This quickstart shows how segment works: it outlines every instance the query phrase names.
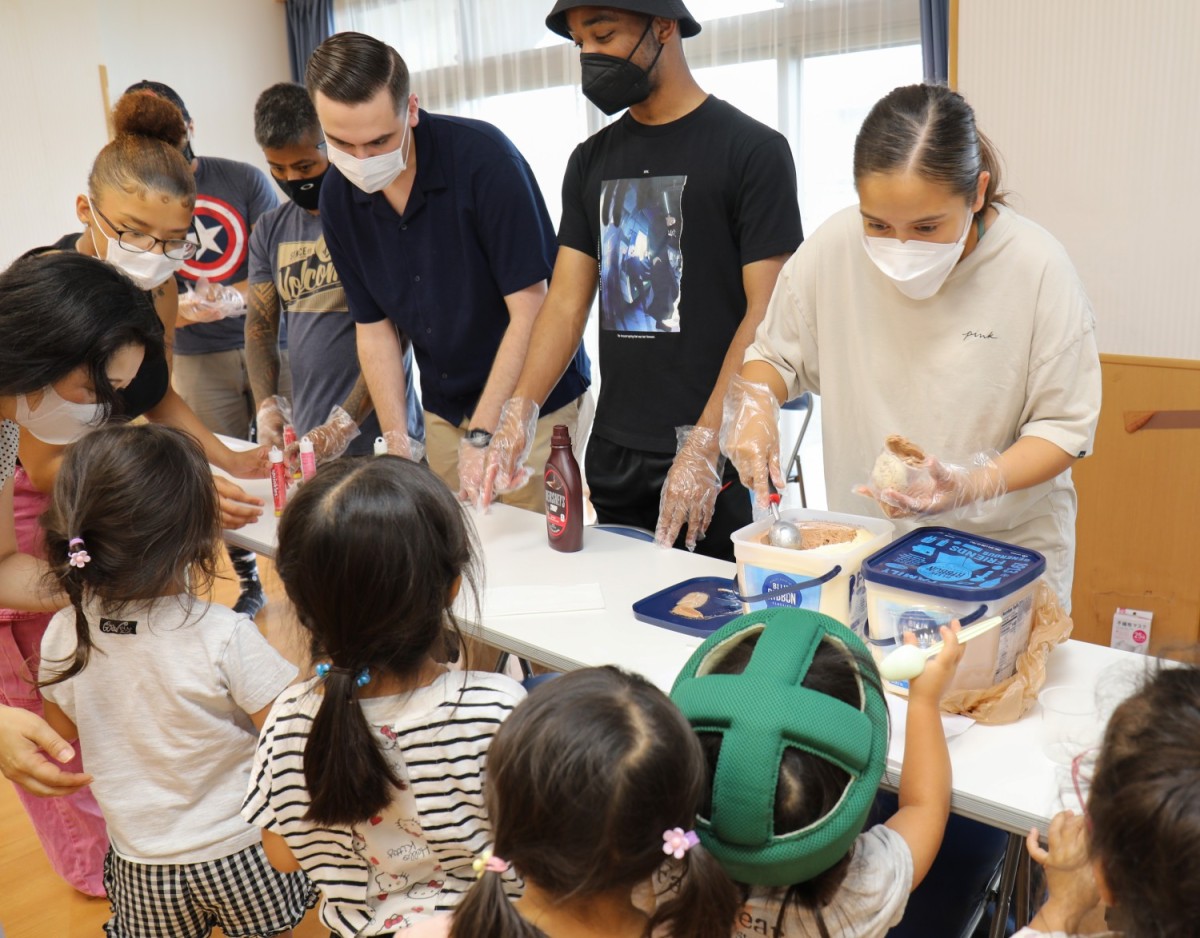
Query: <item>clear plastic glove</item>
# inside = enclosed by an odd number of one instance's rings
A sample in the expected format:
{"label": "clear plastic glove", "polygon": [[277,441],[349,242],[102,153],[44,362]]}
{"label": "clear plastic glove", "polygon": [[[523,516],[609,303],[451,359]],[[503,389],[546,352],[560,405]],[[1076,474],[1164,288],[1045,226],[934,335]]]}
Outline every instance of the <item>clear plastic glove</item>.
{"label": "clear plastic glove", "polygon": [[197,322],[213,322],[233,316],[243,315],[246,310],[245,297],[240,291],[231,286],[210,283],[207,278],[201,277],[196,280],[195,285],[188,284],[186,290],[179,296],[179,311],[187,318]]}
{"label": "clear plastic glove", "polygon": [[688,551],[694,551],[698,541],[702,539],[712,518],[717,497],[720,491],[724,459],[721,455],[717,431],[706,427],[677,427],[677,454],[668,473],[661,492],[659,517],[654,540],[660,547],[672,548],[685,523],[688,530],[685,542]]}
{"label": "clear plastic glove", "polygon": [[425,456],[425,446],[423,442],[409,436],[406,432],[391,430],[383,433],[383,438],[386,442],[388,454],[398,456],[419,463]]}
{"label": "clear plastic glove", "polygon": [[540,409],[533,401],[525,398],[512,398],[504,404],[488,450],[483,481],[478,507],[482,509],[488,508],[496,495],[517,490],[527,483],[533,472],[526,464],[536,433],[536,427]]}
{"label": "clear plastic glove", "polygon": [[284,449],[284,427],[292,422],[291,406],[287,399],[279,395],[272,395],[264,400],[258,409],[256,416],[256,437],[258,444]]}
{"label": "clear plastic glove", "polygon": [[1068,810],[1058,813],[1050,823],[1047,837],[1048,849],[1041,848],[1037,829],[1032,829],[1027,837],[1026,845],[1031,858],[1044,868],[1049,898],[1030,925],[1040,930],[1071,933],[1077,932],[1084,916],[1101,902],[1089,854],[1089,842],[1086,819]]}
{"label": "clear plastic glove", "polygon": [[457,468],[459,480],[459,488],[458,497],[460,501],[480,507],[481,497],[488,452],[488,447],[476,447],[465,438],[459,443]]}
{"label": "clear plastic glove", "polygon": [[723,404],[723,416],[720,434],[720,449],[734,464],[744,485],[753,492],[756,506],[765,509],[769,503],[768,473],[777,488],[783,490],[784,482],[779,463],[779,431],[780,403],[767,385],[752,382],[736,374],[731,380]]}
{"label": "clear plastic glove", "polygon": [[996,451],[978,453],[964,464],[944,462],[928,454],[923,460],[894,460],[887,447],[877,460],[868,484],[857,486],[854,493],[875,499],[888,517],[899,517],[945,515],[957,520],[977,518],[991,510],[1008,491],[1004,475],[996,461],[999,455]]}
{"label": "clear plastic glove", "polygon": [[[311,429],[303,435],[313,443],[317,466],[337,458],[342,455],[353,440],[360,435],[359,426],[349,413],[339,406],[335,405],[325,423]],[[284,452],[285,462],[288,466],[299,463],[299,440],[287,446]]]}

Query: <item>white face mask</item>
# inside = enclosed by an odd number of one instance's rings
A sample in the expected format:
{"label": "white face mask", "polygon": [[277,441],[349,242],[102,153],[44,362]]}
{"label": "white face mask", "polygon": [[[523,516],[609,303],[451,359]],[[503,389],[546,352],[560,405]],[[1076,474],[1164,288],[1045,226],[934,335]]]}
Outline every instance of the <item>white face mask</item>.
{"label": "white face mask", "polygon": [[47,387],[36,409],[30,406],[27,395],[20,395],[16,401],[16,422],[42,442],[55,445],[66,445],[74,442],[99,425],[107,414],[107,408],[100,403],[82,404],[65,400],[51,387]]}
{"label": "white face mask", "polygon": [[[358,158],[347,152],[340,150],[330,142],[327,147],[327,154],[330,161],[342,174],[345,178],[361,190],[368,193],[374,193],[383,189],[398,177],[407,167],[408,148],[403,139],[401,144],[396,150],[363,159]],[[407,134],[408,142],[411,145],[411,134]]]}
{"label": "white face mask", "polygon": [[905,296],[915,300],[927,299],[937,293],[960,258],[969,233],[973,213],[969,213],[962,235],[955,243],[941,243],[912,240],[902,242],[893,238],[869,237],[864,233],[863,244],[868,256]]}
{"label": "white face mask", "polygon": [[[100,232],[107,242],[105,261],[126,275],[142,290],[151,290],[164,282],[184,265],[185,261],[170,258],[163,254],[152,251],[137,253],[129,251],[120,246],[118,239],[110,236],[102,230]],[[88,228],[97,252],[95,234],[100,225],[93,219]],[[92,214],[97,215],[93,207]]]}

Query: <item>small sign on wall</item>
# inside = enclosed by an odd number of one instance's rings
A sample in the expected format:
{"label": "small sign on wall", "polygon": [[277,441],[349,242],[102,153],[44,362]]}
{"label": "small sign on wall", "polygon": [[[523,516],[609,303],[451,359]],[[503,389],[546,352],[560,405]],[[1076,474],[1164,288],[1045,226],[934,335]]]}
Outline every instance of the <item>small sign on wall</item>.
{"label": "small sign on wall", "polygon": [[1113,617],[1112,634],[1110,643],[1113,648],[1140,654],[1147,654],[1151,630],[1153,612],[1128,608],[1117,608]]}

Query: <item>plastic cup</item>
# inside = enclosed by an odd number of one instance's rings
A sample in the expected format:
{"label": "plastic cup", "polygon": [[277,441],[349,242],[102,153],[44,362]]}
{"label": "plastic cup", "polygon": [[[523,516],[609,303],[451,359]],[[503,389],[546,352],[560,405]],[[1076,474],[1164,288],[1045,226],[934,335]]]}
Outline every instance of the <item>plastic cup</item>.
{"label": "plastic cup", "polygon": [[1069,766],[1076,756],[1097,745],[1102,727],[1099,725],[1094,688],[1090,686],[1057,685],[1044,688],[1037,696],[1042,709],[1042,749],[1045,756],[1059,765]]}

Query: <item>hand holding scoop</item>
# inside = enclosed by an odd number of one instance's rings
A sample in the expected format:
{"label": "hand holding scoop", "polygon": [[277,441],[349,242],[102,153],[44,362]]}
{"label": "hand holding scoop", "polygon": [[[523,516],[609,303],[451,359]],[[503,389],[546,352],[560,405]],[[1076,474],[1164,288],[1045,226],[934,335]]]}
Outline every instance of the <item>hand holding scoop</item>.
{"label": "hand holding scoop", "polygon": [[[879,673],[885,681],[906,681],[918,677],[924,670],[927,659],[937,656],[944,646],[944,642],[939,641],[926,648],[922,648],[916,645],[902,644],[883,658],[878,665]],[[1000,625],[1003,621],[1002,616],[993,616],[972,625],[958,633],[957,640],[960,645],[987,632]]]}

